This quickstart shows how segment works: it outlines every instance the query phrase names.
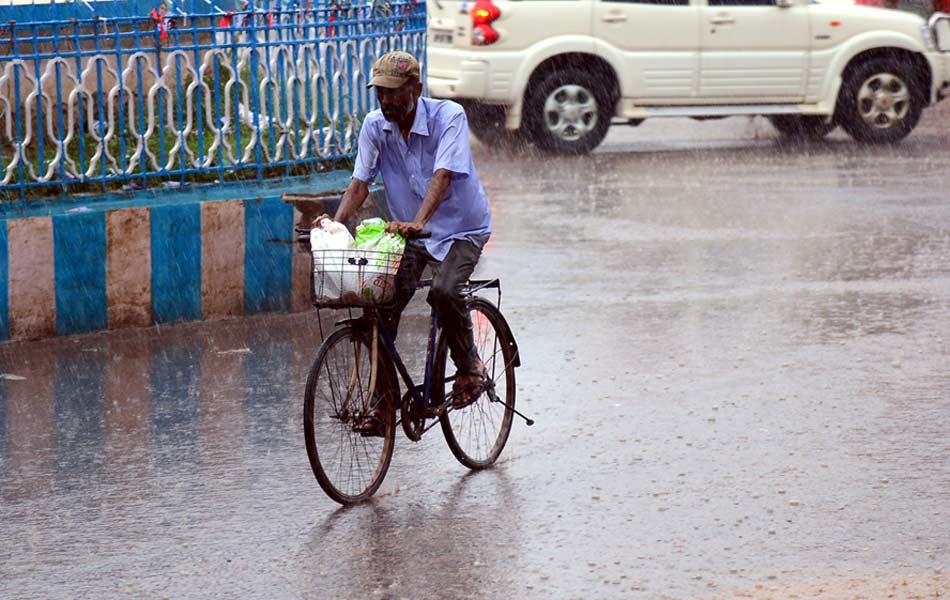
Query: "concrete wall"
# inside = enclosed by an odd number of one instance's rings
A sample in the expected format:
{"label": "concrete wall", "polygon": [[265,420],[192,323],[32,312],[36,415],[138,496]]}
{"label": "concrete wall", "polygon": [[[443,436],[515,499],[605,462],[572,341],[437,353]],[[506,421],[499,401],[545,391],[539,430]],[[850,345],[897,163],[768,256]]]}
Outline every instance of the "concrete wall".
{"label": "concrete wall", "polygon": [[[0,219],[0,341],[19,340],[206,319],[216,319],[271,312],[301,311],[310,308],[311,258],[307,249],[293,242],[295,225],[306,225],[317,213],[334,211],[340,197],[336,192],[312,198],[296,196],[296,201],[284,201],[281,195],[264,195],[252,199],[216,200],[176,200],[141,206],[71,209],[56,214]],[[384,194],[378,189],[364,207],[361,216],[386,215]]]}

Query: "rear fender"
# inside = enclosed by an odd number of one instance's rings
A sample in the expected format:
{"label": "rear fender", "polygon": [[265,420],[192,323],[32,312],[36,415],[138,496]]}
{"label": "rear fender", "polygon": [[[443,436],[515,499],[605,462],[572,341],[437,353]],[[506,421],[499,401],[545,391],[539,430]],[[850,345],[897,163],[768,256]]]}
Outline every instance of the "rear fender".
{"label": "rear fender", "polygon": [[469,302],[469,306],[479,304],[486,307],[491,311],[495,313],[499,321],[502,332],[511,341],[509,345],[513,353],[512,367],[517,367],[521,366],[520,353],[516,340],[507,321],[501,312],[490,302],[482,298],[474,297]]}

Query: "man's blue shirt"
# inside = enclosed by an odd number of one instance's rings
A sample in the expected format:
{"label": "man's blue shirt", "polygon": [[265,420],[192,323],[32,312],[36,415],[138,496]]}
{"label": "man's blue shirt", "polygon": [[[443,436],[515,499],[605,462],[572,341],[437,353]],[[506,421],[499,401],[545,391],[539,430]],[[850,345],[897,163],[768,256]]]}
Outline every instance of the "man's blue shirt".
{"label": "man's blue shirt", "polygon": [[466,239],[482,247],[492,231],[490,209],[471,156],[468,127],[464,109],[456,102],[420,97],[408,141],[404,140],[397,124],[386,121],[379,109],[368,114],[361,129],[353,177],[371,184],[381,173],[390,211],[395,221],[412,222],[421,206],[433,175],[437,169],[447,169],[453,173],[452,180],[440,205],[425,227],[433,236],[424,241],[427,250],[436,260],[444,260],[453,240]]}

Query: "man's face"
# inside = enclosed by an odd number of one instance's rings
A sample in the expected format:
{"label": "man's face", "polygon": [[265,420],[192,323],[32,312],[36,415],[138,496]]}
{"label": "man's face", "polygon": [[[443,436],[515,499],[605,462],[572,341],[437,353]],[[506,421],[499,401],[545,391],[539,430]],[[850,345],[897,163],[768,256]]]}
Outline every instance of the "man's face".
{"label": "man's face", "polygon": [[398,123],[407,117],[414,109],[421,93],[422,83],[410,80],[398,88],[376,87],[377,96],[383,116],[389,122]]}

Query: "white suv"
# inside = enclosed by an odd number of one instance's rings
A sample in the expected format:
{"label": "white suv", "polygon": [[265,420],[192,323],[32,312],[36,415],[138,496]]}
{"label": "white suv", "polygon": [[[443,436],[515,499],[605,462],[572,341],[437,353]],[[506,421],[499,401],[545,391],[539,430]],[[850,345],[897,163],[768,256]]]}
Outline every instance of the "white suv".
{"label": "white suv", "polygon": [[587,153],[601,142],[612,120],[621,119],[636,124],[649,117],[691,117],[702,119],[739,115],[765,115],[786,136],[819,138],[839,124],[856,140],[875,143],[899,141],[915,127],[923,108],[950,94],[950,57],[938,49],[950,50],[950,16],[936,14],[928,23],[915,14],[854,4],[841,0],[480,0],[428,0],[427,81],[431,96],[454,99],[466,106],[472,131],[485,142],[520,131],[546,150],[562,153]]}

